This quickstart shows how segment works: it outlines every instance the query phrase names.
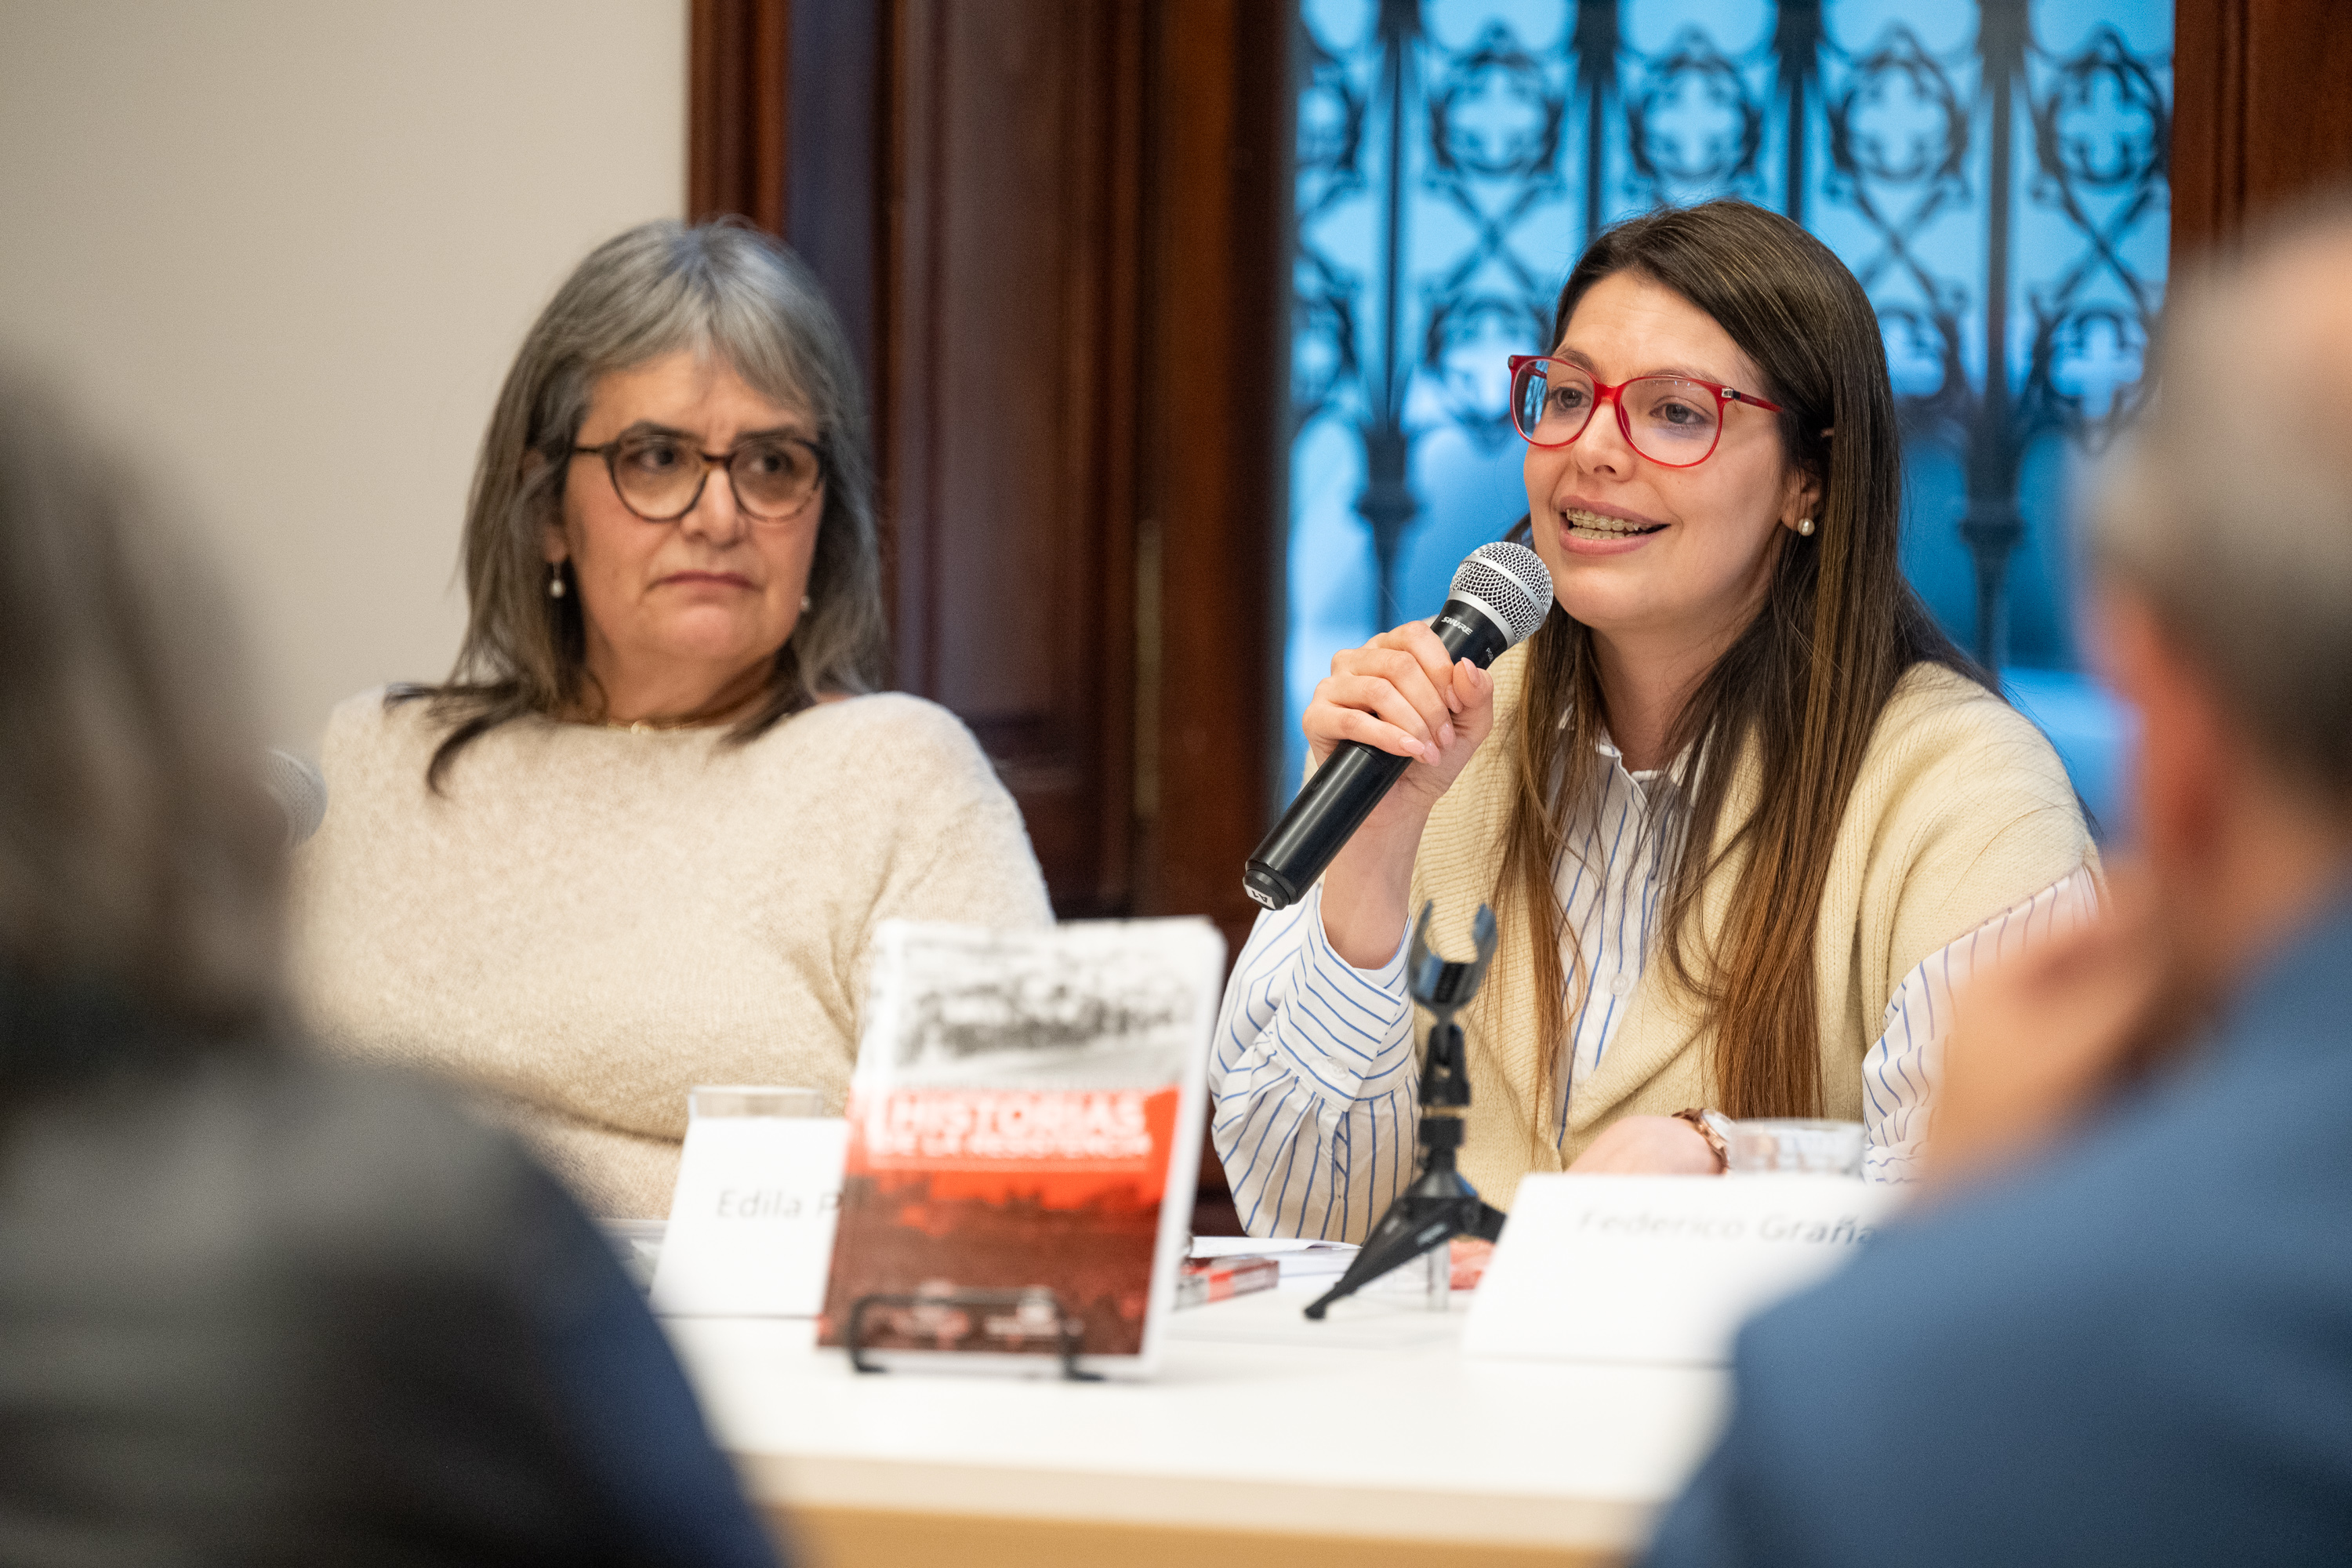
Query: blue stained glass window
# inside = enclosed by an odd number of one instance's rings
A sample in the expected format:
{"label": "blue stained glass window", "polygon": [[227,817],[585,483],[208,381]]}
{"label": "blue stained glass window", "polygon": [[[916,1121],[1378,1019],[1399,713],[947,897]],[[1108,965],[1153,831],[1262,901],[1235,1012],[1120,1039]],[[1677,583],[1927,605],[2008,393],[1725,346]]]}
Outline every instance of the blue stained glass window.
{"label": "blue stained glass window", "polygon": [[1298,718],[1334,652],[1439,603],[1458,560],[1522,515],[1521,450],[1505,415],[1507,354],[1541,350],[1559,285],[1596,228],[1654,205],[1734,194],[1795,216],[1853,268],[1878,308],[1906,432],[1906,569],[1955,638],[2000,666],[2014,696],[2050,730],[2095,813],[2111,816],[2121,725],[2113,707],[2076,670],[2066,506],[2082,468],[2136,404],[2148,331],[2160,303],[2168,244],[2172,5],[2161,0],[1301,0],[1285,778],[1299,776]]}

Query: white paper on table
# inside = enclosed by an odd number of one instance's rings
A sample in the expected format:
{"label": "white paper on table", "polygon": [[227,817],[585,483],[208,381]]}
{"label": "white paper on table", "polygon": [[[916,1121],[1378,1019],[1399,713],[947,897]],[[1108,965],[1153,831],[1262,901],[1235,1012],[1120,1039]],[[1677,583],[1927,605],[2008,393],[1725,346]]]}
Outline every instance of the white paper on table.
{"label": "white paper on table", "polygon": [[1737,1328],[1753,1312],[1823,1278],[1840,1267],[1900,1203],[1902,1187],[1830,1175],[1635,1176],[1538,1173],[1524,1178],[1465,1326],[1465,1354],[1619,1363],[1727,1363]]}
{"label": "white paper on table", "polygon": [[688,1123],[677,1183],[652,1287],[652,1307],[665,1315],[815,1317],[822,1310],[838,1211],[848,1124],[838,1117],[698,1117]]}

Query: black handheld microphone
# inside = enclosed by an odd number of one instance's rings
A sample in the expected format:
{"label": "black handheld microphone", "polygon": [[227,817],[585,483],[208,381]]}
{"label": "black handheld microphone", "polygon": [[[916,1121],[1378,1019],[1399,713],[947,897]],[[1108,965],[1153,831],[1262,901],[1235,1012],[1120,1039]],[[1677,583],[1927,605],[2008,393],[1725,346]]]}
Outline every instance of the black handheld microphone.
{"label": "black handheld microphone", "polygon": [[[1244,871],[1247,896],[1269,910],[1284,909],[1302,897],[1412,761],[1353,741],[1338,744],[1253,854]],[[1523,545],[1499,542],[1479,546],[1456,570],[1446,603],[1431,626],[1454,659],[1468,658],[1481,669],[1540,626],[1552,603],[1552,582],[1540,558]]]}

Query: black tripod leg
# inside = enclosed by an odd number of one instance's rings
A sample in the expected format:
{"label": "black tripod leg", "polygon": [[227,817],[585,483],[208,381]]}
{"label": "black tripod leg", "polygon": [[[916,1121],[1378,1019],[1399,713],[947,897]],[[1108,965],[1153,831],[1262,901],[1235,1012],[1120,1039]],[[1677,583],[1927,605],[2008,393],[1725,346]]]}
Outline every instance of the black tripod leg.
{"label": "black tripod leg", "polygon": [[1507,1218],[1507,1213],[1486,1204],[1480,1203],[1475,1216],[1466,1227],[1467,1233],[1488,1242],[1497,1241]]}
{"label": "black tripod leg", "polygon": [[1351,1294],[1372,1280],[1449,1241],[1456,1232],[1459,1215],[1451,1200],[1437,1200],[1423,1205],[1409,1193],[1400,1197],[1382,1217],[1335,1286],[1305,1310],[1307,1319],[1321,1321],[1331,1303]]}

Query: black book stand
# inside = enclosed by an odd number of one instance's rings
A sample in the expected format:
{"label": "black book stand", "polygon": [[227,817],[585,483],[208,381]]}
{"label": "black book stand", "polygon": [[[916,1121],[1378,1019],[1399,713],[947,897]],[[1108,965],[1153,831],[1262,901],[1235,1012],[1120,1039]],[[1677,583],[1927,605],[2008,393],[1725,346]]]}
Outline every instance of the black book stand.
{"label": "black book stand", "polygon": [[1391,1205],[1336,1285],[1305,1310],[1307,1319],[1321,1321],[1331,1303],[1461,1235],[1493,1241],[1499,1237],[1506,1215],[1485,1202],[1455,1168],[1471,1098],[1462,1033],[1453,1017],[1476,993],[1496,946],[1496,924],[1491,909],[1482,904],[1474,925],[1475,960],[1453,963],[1430,952],[1426,941],[1434,902],[1425,903],[1413,930],[1408,958],[1408,990],[1412,999],[1433,1016],[1420,1076],[1419,1157],[1415,1179]]}
{"label": "black book stand", "polygon": [[885,1373],[890,1368],[869,1360],[868,1322],[883,1312],[919,1319],[923,1332],[937,1339],[929,1352],[979,1350],[1032,1353],[1030,1344],[1050,1342],[1066,1381],[1102,1381],[1102,1374],[1079,1369],[1078,1363],[1085,1330],[1084,1321],[1066,1313],[1055,1291],[1035,1286],[1017,1289],[951,1289],[903,1293],[874,1293],[857,1297],[851,1307],[845,1339],[851,1364],[860,1373]]}

